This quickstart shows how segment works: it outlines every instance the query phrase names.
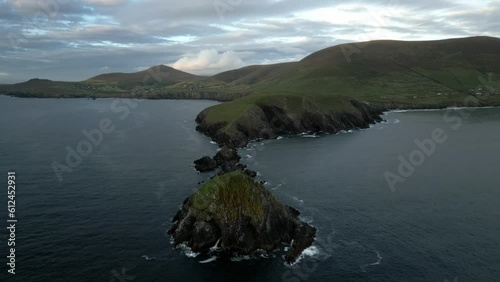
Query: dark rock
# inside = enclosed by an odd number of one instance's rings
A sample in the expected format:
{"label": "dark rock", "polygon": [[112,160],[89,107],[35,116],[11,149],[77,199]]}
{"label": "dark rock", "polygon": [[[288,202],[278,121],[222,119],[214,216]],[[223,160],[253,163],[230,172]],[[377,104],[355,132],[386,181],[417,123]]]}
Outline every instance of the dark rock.
{"label": "dark rock", "polygon": [[228,163],[233,163],[235,164],[239,162],[241,158],[238,154],[236,150],[237,149],[230,148],[226,146],[223,146],[217,153],[214,159],[217,163],[220,167],[221,166]]}
{"label": "dark rock", "polygon": [[298,217],[300,215],[300,211],[290,206],[287,206],[290,211],[294,216]]}
{"label": "dark rock", "polygon": [[283,204],[265,188],[242,172],[237,171],[215,178],[204,186],[200,190],[189,197],[175,217],[176,222],[168,232],[172,236],[176,246],[183,242],[194,251],[204,254],[211,252],[211,248],[218,243],[220,253],[226,256],[241,255],[251,255],[259,249],[269,253],[281,248],[283,243],[292,245],[292,250],[285,258],[288,263],[293,263],[300,255],[304,249],[308,248],[314,241],[316,229],[298,219],[294,210]]}
{"label": "dark rock", "polygon": [[201,172],[205,172],[212,171],[218,168],[218,166],[217,162],[210,157],[206,156],[194,162],[195,168],[197,171]]}
{"label": "dark rock", "polygon": [[255,178],[257,176],[257,172],[247,169],[244,171],[248,176],[249,176],[253,178]]}

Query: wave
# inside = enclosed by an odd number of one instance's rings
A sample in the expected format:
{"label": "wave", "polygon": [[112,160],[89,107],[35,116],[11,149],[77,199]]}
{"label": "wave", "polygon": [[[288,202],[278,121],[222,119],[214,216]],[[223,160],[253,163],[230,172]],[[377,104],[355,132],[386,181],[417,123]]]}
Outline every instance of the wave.
{"label": "wave", "polygon": [[144,255],[141,257],[148,261],[166,261],[171,259],[168,258],[164,258],[152,257],[148,255]]}
{"label": "wave", "polygon": [[363,265],[360,267],[363,272],[366,272],[366,268],[372,266],[380,265],[382,262],[383,257],[380,255],[379,251],[375,251],[377,255],[377,261],[373,263],[369,264]]}
{"label": "wave", "polygon": [[[310,247],[305,249],[293,264],[289,265],[290,266],[292,267],[296,265],[302,260],[308,257],[318,257],[320,254],[320,250],[315,246],[310,246]],[[288,266],[286,263],[284,264]]]}
{"label": "wave", "polygon": [[313,217],[309,216],[304,216],[300,215],[299,218],[301,221],[306,223],[310,225],[314,222]]}
{"label": "wave", "polygon": [[199,261],[200,264],[204,264],[212,262],[217,260],[218,257],[217,256],[213,256],[209,258],[209,259],[201,261]]}
{"label": "wave", "polygon": [[276,190],[282,186],[282,184],[278,184],[277,186],[271,188],[272,190]]}
{"label": "wave", "polygon": [[418,109],[398,110],[393,110],[386,112],[389,113],[397,113],[416,112],[430,112],[439,111],[454,110],[473,109],[489,109],[500,108],[500,107],[496,106],[489,106],[485,107],[450,107],[439,109]]}
{"label": "wave", "polygon": [[304,203],[304,201],[300,199],[298,199],[298,198],[294,196],[293,198],[292,196],[292,199],[302,204]]}
{"label": "wave", "polygon": [[190,258],[195,258],[201,254],[199,253],[193,252],[191,248],[184,244],[180,244],[179,246],[184,254],[185,255]]}

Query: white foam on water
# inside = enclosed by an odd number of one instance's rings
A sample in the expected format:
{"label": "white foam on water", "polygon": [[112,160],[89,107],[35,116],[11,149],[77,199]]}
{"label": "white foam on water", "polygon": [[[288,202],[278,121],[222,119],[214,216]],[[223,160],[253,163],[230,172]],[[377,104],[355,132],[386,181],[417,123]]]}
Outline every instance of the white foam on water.
{"label": "white foam on water", "polygon": [[294,196],[293,199],[298,202],[302,204],[304,203],[304,201],[300,199],[298,199],[298,198]]}
{"label": "white foam on water", "polygon": [[360,267],[363,272],[366,272],[366,268],[372,266],[380,265],[382,262],[383,257],[382,257],[378,251],[375,251],[377,255],[377,261],[373,263],[369,264],[363,265]]}
{"label": "white foam on water", "polygon": [[[320,255],[320,250],[315,246],[310,246],[310,247],[304,250],[293,264],[292,264],[289,266],[293,266],[297,264],[302,260],[305,258],[310,257],[316,257]],[[286,262],[285,265],[287,265]]]}
{"label": "white foam on water", "polygon": [[314,220],[313,219],[312,217],[304,216],[300,215],[299,218],[301,221],[306,223],[310,225],[312,224]]}
{"label": "white foam on water", "polygon": [[279,188],[283,185],[282,184],[278,184],[278,185],[270,189],[275,190]]}
{"label": "white foam on water", "polygon": [[401,121],[398,119],[396,119],[396,121],[395,119],[393,123],[395,124],[399,124]]}
{"label": "white foam on water", "polygon": [[147,255],[144,255],[141,257],[149,261],[153,259],[151,257]]}
{"label": "white foam on water", "polygon": [[214,141],[210,141],[210,144],[212,144],[216,145],[217,143]]}
{"label": "white foam on water", "polygon": [[200,253],[197,253],[193,252],[191,248],[184,244],[181,244],[179,245],[182,250],[182,251],[186,256],[190,258],[194,258],[200,255]]}
{"label": "white foam on water", "polygon": [[144,255],[141,257],[148,261],[166,261],[169,259],[165,258],[162,258],[152,257],[148,255]]}
{"label": "white foam on water", "polygon": [[277,140],[280,140],[284,138],[283,136],[279,136],[278,135]]}
{"label": "white foam on water", "polygon": [[454,110],[458,110],[477,109],[484,109],[499,108],[494,106],[489,106],[487,107],[449,107],[442,109],[419,109],[399,110],[394,110],[387,112],[390,113],[397,113],[416,112],[432,112],[439,111]]}
{"label": "white foam on water", "polygon": [[320,138],[320,136],[316,135],[303,135],[300,137],[307,138]]}
{"label": "white foam on water", "polygon": [[215,256],[212,257],[206,260],[200,261],[199,262],[200,264],[204,264],[212,262],[217,260],[217,257]]}

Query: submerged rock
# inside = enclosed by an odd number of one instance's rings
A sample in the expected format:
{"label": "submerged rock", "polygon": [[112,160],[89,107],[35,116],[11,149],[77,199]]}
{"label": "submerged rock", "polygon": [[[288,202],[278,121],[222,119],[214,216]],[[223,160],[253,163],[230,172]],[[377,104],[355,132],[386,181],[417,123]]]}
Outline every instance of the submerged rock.
{"label": "submerged rock", "polygon": [[257,172],[254,171],[249,169],[244,170],[244,172],[249,176],[253,178],[255,178],[257,176]]}
{"label": "submerged rock", "polygon": [[185,244],[195,252],[205,254],[210,252],[213,246],[218,245],[218,251],[228,256],[241,255],[250,255],[259,249],[269,253],[281,248],[283,243],[291,245],[292,249],[285,259],[289,263],[294,263],[302,251],[312,245],[316,233],[316,229],[298,219],[298,211],[283,204],[279,200],[260,184],[241,171],[236,171],[224,175],[215,177],[195,193],[186,199],[181,209],[174,218],[175,223],[168,233],[172,235],[175,245]]}

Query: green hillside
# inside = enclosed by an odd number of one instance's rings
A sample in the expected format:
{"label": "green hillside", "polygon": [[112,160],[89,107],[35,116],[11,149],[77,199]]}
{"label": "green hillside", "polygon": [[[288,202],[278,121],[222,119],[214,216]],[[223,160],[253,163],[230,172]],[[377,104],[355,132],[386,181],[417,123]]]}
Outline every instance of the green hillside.
{"label": "green hillside", "polygon": [[114,73],[100,75],[81,82],[57,82],[35,79],[24,83],[0,86],[0,93],[24,97],[128,97],[158,99],[167,98],[213,99],[233,102],[216,106],[207,117],[211,120],[230,122],[243,115],[258,104],[266,103],[277,97],[288,100],[288,104],[298,112],[306,101],[333,110],[340,108],[344,100],[353,98],[386,107],[438,107],[462,105],[467,97],[474,96],[480,104],[498,104],[500,84],[500,39],[487,36],[435,41],[374,41],[339,45],[316,52],[298,62],[253,66],[221,73],[211,77],[202,77],[182,72],[166,66],[159,66],[135,73]]}
{"label": "green hillside", "polygon": [[397,108],[438,108],[450,106],[489,105],[500,105],[500,39],[487,37],[474,37],[470,38],[435,41],[405,42],[401,41],[376,41],[339,45],[316,52],[299,62],[266,66],[253,66],[220,74],[212,78],[227,82],[245,85],[250,96],[207,109],[204,114],[204,122],[211,123],[226,124],[222,130],[229,132],[236,131],[236,127],[249,122],[251,116],[260,105],[281,104],[285,111],[293,115],[299,115],[306,110],[325,111],[339,112],[345,109],[346,101],[353,98],[384,109]]}

